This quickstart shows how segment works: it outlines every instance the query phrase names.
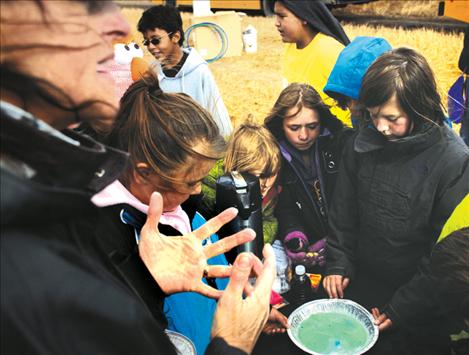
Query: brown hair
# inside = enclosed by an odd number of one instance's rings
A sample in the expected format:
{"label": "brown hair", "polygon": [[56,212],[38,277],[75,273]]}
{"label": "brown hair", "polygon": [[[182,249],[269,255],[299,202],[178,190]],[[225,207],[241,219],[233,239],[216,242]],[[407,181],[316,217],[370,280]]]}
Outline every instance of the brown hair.
{"label": "brown hair", "polygon": [[[0,42],[0,50],[2,54],[2,59],[0,65],[0,84],[1,88],[12,92],[18,95],[22,101],[20,105],[24,110],[29,110],[29,100],[38,98],[50,105],[61,110],[70,112],[76,122],[81,122],[80,114],[84,110],[96,104],[106,105],[114,109],[114,106],[107,102],[99,100],[89,100],[82,102],[74,102],[70,95],[57,86],[54,82],[45,80],[37,77],[33,74],[29,74],[22,69],[15,59],[10,59],[8,54],[33,49],[46,51],[65,50],[69,49],[70,51],[87,48],[89,44],[83,43],[83,47],[79,47],[80,41],[69,45],[37,43],[33,44],[12,44]],[[47,0],[34,0],[30,2],[38,8],[41,18],[33,21],[29,20],[27,21],[17,18],[1,17],[3,35],[7,35],[11,32],[11,36],[15,36],[13,30],[9,30],[7,26],[30,25],[46,24],[51,30],[54,24],[58,24],[49,18],[49,10],[44,4]],[[75,0],[74,2],[84,5],[88,15],[106,11],[108,7],[116,6],[110,1],[86,0]],[[100,120],[93,120],[90,124],[97,130],[106,130],[107,127],[102,125]],[[94,30],[86,25],[73,23],[77,28],[81,28],[84,34]],[[6,1],[2,1],[0,6],[22,6],[20,2]],[[63,26],[67,19],[64,19],[64,23],[60,22],[60,31],[63,31]]]}
{"label": "brown hair", "polygon": [[[173,176],[179,172],[191,170],[197,159],[217,160],[223,157],[226,147],[226,142],[220,134],[218,127],[208,112],[186,94],[180,93],[164,93],[160,88],[156,74],[149,73],[142,79],[131,85],[121,100],[121,107],[113,130],[110,139],[112,144],[118,148],[129,152],[132,171],[138,162],[145,162],[163,179],[170,183],[179,183]],[[128,173],[123,179],[129,178]]]}
{"label": "brown hair", "polygon": [[226,173],[235,170],[242,172],[247,172],[251,173],[258,171],[262,179],[276,175],[280,169],[280,151],[275,139],[271,133],[264,127],[253,123],[240,124],[232,134],[230,138],[224,163],[224,169]]}
{"label": "brown hair", "polygon": [[442,126],[445,116],[444,110],[433,73],[426,59],[420,54],[412,49],[402,47],[383,54],[370,66],[364,77],[360,93],[359,101],[367,108],[383,105],[395,94],[401,107],[412,121],[414,123],[415,131],[419,131],[425,121]]}
{"label": "brown hair", "polygon": [[[300,112],[303,107],[304,107],[314,110],[318,113],[320,119],[321,129],[327,128],[334,133],[339,131],[343,128],[343,124],[330,112],[329,107],[325,104],[316,90],[311,86],[307,84],[297,83],[292,83],[281,92],[269,115],[265,118],[264,122],[267,127],[277,139],[284,139],[284,134],[282,126],[284,118],[293,117]],[[294,107],[298,110],[289,116],[287,116],[287,111]]]}

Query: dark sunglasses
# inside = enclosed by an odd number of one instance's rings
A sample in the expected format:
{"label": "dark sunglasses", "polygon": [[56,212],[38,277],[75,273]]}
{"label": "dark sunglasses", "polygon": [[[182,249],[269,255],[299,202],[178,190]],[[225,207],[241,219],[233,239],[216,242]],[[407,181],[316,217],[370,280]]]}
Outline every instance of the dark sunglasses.
{"label": "dark sunglasses", "polygon": [[[161,42],[161,40],[164,36],[160,36],[162,37],[154,37],[150,39],[144,39],[142,43],[145,46],[149,46],[150,44],[150,43],[155,46],[159,45]],[[169,36],[172,35],[172,32],[165,35],[165,36]]]}

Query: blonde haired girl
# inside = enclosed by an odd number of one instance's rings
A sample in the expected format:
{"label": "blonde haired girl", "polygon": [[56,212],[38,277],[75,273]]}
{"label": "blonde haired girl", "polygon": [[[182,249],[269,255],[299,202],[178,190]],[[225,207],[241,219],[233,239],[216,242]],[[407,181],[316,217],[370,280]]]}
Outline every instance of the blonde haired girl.
{"label": "blonde haired girl", "polygon": [[271,133],[264,127],[260,125],[252,123],[244,123],[236,128],[229,140],[225,159],[219,160],[216,165],[210,172],[208,176],[203,180],[202,191],[204,194],[202,212],[206,218],[215,214],[215,192],[216,180],[225,173],[231,171],[246,172],[259,177],[263,202],[262,210],[264,241],[266,243],[272,243],[276,237],[278,225],[273,213],[277,198],[278,189],[275,183],[280,167],[280,151],[275,139]]}

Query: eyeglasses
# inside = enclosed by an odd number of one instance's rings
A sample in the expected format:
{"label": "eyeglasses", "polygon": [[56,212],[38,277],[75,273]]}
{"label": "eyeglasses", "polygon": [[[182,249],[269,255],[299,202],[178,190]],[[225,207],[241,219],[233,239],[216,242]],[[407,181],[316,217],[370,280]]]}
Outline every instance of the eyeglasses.
{"label": "eyeglasses", "polygon": [[161,40],[163,37],[172,35],[172,32],[160,37],[154,37],[150,39],[144,39],[142,43],[145,46],[149,46],[150,44],[150,43],[155,46],[159,45],[161,42]]}

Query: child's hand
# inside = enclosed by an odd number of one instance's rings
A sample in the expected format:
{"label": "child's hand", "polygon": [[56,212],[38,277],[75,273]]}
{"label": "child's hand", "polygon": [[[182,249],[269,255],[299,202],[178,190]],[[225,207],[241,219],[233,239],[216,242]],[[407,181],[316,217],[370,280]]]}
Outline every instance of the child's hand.
{"label": "child's hand", "polygon": [[288,318],[275,308],[272,308],[269,315],[268,320],[266,324],[263,329],[263,332],[267,334],[272,335],[276,333],[283,333],[289,328],[288,319]]}
{"label": "child's hand", "polygon": [[344,292],[345,288],[349,285],[350,279],[349,278],[345,278],[341,275],[329,275],[325,277],[323,282],[323,286],[330,298],[343,298],[344,296]]}
{"label": "child's hand", "polygon": [[372,308],[372,314],[375,319],[375,323],[378,327],[380,332],[381,332],[391,327],[393,323],[392,323],[391,319],[389,319],[385,313],[381,314],[378,308]]}

